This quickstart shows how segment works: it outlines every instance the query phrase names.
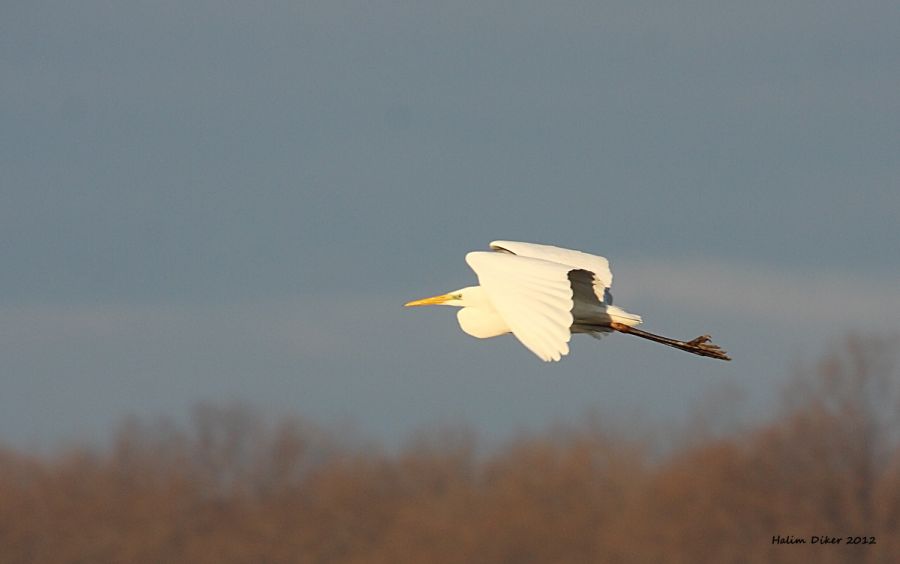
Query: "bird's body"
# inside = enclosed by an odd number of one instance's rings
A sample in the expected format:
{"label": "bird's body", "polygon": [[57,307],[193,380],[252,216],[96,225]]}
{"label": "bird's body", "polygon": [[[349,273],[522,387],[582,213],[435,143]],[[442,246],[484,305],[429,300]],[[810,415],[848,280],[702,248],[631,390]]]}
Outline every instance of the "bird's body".
{"label": "bird's body", "polygon": [[613,305],[610,291],[612,276],[607,259],[578,251],[545,245],[507,241],[491,242],[492,252],[471,252],[466,255],[466,261],[478,276],[480,284],[430,298],[409,302],[407,306],[432,305],[451,305],[463,308],[458,313],[458,320],[463,332],[478,338],[487,338],[512,333],[531,351],[545,361],[557,361],[569,352],[568,344],[572,333],[586,333],[598,338],[613,331],[633,334],[700,355],[729,360],[724,351],[708,343],[707,335],[687,342],[670,339],[638,330],[636,326],[642,323],[641,317]]}

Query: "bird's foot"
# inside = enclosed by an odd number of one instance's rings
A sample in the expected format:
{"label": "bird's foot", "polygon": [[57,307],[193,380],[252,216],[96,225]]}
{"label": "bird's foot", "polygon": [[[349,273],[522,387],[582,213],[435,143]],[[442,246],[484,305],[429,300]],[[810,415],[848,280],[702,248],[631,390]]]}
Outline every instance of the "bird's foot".
{"label": "bird's foot", "polygon": [[728,361],[732,360],[727,355],[725,351],[718,346],[710,342],[711,338],[710,335],[702,335],[692,340],[684,343],[684,350],[699,355]]}

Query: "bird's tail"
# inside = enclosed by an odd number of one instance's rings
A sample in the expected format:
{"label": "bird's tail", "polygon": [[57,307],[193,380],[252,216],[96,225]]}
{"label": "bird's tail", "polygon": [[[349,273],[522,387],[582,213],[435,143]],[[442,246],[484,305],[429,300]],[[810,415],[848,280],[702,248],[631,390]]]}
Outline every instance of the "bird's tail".
{"label": "bird's tail", "polygon": [[606,307],[606,313],[610,318],[612,322],[616,322],[630,327],[634,327],[642,323],[642,316],[628,312],[616,306],[610,305]]}

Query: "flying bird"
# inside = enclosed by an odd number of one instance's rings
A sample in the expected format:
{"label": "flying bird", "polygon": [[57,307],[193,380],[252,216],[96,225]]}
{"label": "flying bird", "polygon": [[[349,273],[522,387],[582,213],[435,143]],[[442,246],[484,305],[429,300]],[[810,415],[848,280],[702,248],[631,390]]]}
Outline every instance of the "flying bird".
{"label": "flying bird", "polygon": [[433,297],[407,302],[405,306],[444,305],[460,307],[457,317],[462,330],[469,335],[483,339],[511,333],[527,348],[544,361],[558,361],[569,352],[569,342],[572,334],[583,333],[599,338],[614,331],[633,335],[695,354],[727,361],[731,360],[720,347],[711,343],[709,334],[687,341],[677,340],[636,329],[643,322],[641,317],[614,305],[611,291],[612,275],[607,258],[578,251],[540,244],[506,241],[495,241],[490,244],[492,251],[477,251],[466,254],[466,261],[476,274],[480,284]]}

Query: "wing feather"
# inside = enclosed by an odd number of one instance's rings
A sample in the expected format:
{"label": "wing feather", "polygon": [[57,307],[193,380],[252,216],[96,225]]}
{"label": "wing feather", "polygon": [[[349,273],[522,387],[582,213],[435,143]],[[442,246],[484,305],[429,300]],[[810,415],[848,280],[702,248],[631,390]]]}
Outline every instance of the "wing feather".
{"label": "wing feather", "polygon": [[496,251],[504,251],[520,257],[528,257],[568,265],[577,269],[589,271],[593,274],[593,284],[594,292],[600,302],[609,301],[607,290],[612,286],[612,275],[608,260],[604,257],[569,249],[546,245],[530,243],[509,241],[492,241],[490,247]]}
{"label": "wing feather", "polygon": [[545,361],[558,360],[569,352],[568,343],[571,337],[573,294],[568,274],[574,268],[570,265],[512,254],[488,252],[471,252],[466,257],[466,261],[475,272],[491,303],[516,337],[530,350]]}

